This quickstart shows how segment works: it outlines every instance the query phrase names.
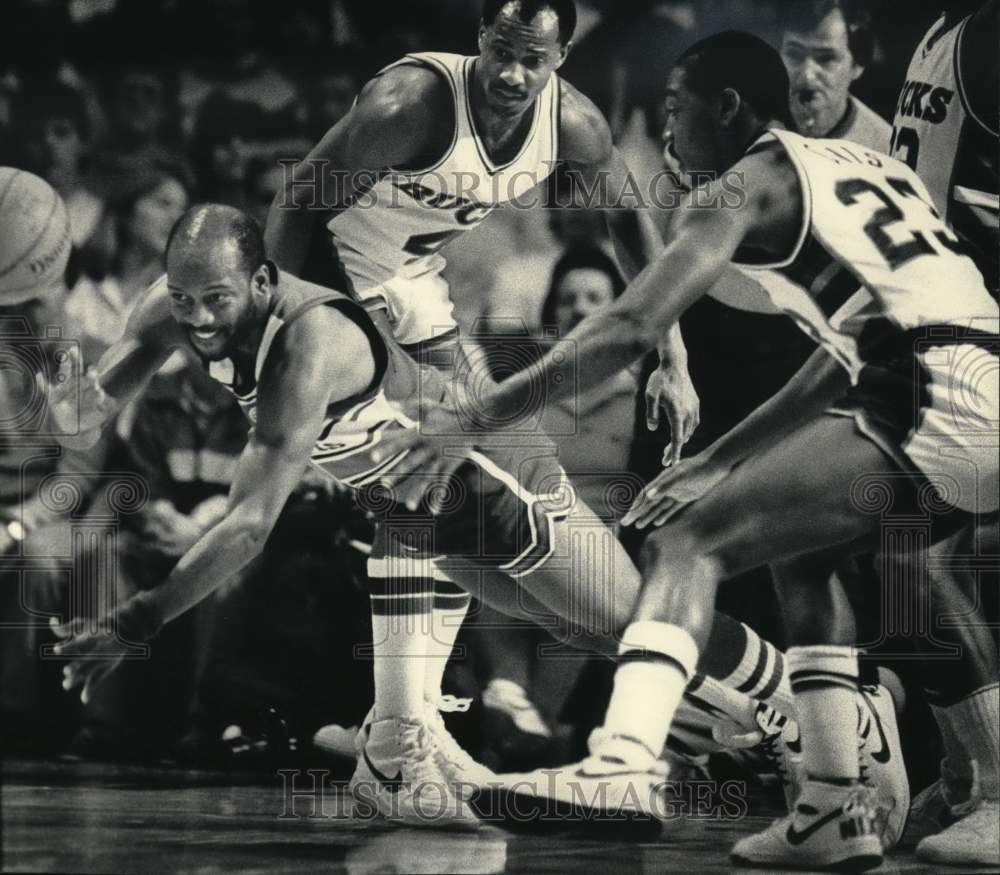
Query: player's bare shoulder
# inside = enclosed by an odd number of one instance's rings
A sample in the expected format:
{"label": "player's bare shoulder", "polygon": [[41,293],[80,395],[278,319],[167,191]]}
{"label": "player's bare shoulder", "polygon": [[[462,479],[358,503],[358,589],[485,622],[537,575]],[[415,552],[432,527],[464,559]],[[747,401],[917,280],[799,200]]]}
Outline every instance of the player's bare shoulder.
{"label": "player's bare shoulder", "polygon": [[388,147],[403,160],[418,160],[426,155],[444,151],[450,143],[455,114],[454,101],[449,87],[440,74],[418,63],[405,63],[393,67],[374,77],[363,88],[349,116],[353,141],[368,148]]}
{"label": "player's bare shoulder", "polygon": [[279,392],[296,391],[301,385],[321,387],[325,403],[333,403],[362,393],[369,388],[375,376],[376,364],[369,338],[356,321],[334,306],[318,305],[311,308],[279,329],[270,348],[261,376],[262,390],[265,381]]}
{"label": "player's bare shoulder", "polygon": [[591,166],[604,164],[611,155],[613,147],[612,135],[608,124],[602,113],[592,101],[569,83],[560,78],[559,159],[574,163]]}

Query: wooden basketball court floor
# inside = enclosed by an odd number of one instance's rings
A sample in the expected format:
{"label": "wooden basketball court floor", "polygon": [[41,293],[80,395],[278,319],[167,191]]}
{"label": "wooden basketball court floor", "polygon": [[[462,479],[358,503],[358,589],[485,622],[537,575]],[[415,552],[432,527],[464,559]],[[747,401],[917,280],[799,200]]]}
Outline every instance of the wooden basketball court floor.
{"label": "wooden basketball court floor", "polygon": [[[294,813],[288,810],[289,796],[283,777],[91,764],[8,760],[3,763],[2,802],[2,859],[3,871],[118,873],[174,872],[475,873],[710,873],[734,871],[727,860],[728,849],[740,836],[763,827],[779,812],[750,803],[749,814],[740,820],[681,819],[666,824],[656,841],[601,840],[581,835],[513,835],[493,825],[472,833],[396,828],[352,820],[343,795],[331,789],[293,799]],[[893,855],[877,872],[938,873],[942,867],[920,865],[911,852]],[[301,792],[303,777],[296,780],[295,789]]]}

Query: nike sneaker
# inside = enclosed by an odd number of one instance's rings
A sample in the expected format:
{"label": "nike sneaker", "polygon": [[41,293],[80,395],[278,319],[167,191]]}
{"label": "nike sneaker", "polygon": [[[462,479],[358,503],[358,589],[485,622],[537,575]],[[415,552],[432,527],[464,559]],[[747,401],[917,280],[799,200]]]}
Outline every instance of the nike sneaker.
{"label": "nike sneaker", "polygon": [[592,754],[580,763],[521,774],[500,775],[497,783],[478,792],[472,802],[480,816],[514,831],[535,832],[580,830],[589,836],[599,833],[606,837],[651,840],[659,835],[663,822],[672,814],[667,792],[668,766],[638,741],[597,728],[588,741]]}
{"label": "nike sneaker", "polygon": [[[472,700],[443,694],[437,702],[425,701],[425,721],[434,744],[434,758],[443,775],[453,785],[455,792],[463,798],[468,798],[475,788],[495,780],[497,776],[493,771],[478,762],[458,744],[445,725],[442,713],[460,713],[469,711]],[[374,719],[374,705],[365,717],[354,739],[355,754],[359,757],[367,739],[369,729]]]}
{"label": "nike sneaker", "polygon": [[842,786],[809,779],[803,783],[793,811],[787,816],[774,821],[767,829],[738,841],[730,853],[731,860],[738,865],[751,866],[800,868],[817,870],[836,869],[851,871],[865,871],[882,864],[882,845],[876,831],[876,802],[871,789],[861,785]]}
{"label": "nike sneaker", "polygon": [[859,761],[861,781],[875,791],[878,804],[877,827],[885,852],[895,847],[902,837],[910,807],[910,790],[901,747],[893,698],[885,687],[865,686],[860,690],[858,703],[859,717]]}
{"label": "nike sneaker", "polygon": [[1000,869],[1000,802],[993,800],[982,800],[970,811],[940,833],[925,838],[917,845],[916,854],[919,860],[930,863],[956,866],[963,865],[990,867],[995,871]]}
{"label": "nike sneaker", "polygon": [[477,829],[479,823],[473,811],[455,792],[451,783],[442,773],[435,760],[435,744],[432,732],[422,719],[391,718],[370,723],[362,730],[366,735],[349,788],[354,798],[354,813],[356,818],[366,818],[378,815],[394,822],[414,826],[442,828]]}
{"label": "nike sneaker", "polygon": [[727,749],[748,750],[762,757],[768,768],[779,778],[788,810],[792,811],[801,788],[802,752],[798,724],[768,704],[761,702],[755,707],[753,724],[743,725],[728,721],[718,723],[712,728],[713,738]]}
{"label": "nike sneaker", "polygon": [[457,742],[446,727],[442,714],[467,712],[471,705],[472,700],[443,694],[437,702],[426,702],[426,720],[435,742],[434,758],[442,773],[461,797],[468,798],[476,788],[496,780],[496,774],[484,765],[478,762],[466,751]]}

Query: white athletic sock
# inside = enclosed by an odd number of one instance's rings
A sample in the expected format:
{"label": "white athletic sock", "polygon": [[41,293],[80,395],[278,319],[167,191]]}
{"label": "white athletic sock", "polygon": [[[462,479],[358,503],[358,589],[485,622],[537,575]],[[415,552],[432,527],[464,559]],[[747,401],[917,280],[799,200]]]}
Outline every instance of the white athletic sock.
{"label": "white athletic sock", "polygon": [[786,716],[795,719],[795,698],[792,694],[785,657],[777,647],[762,638],[750,627],[741,623],[746,639],[745,649],[738,665],[728,676],[717,679],[724,684],[756,700],[766,702]]}
{"label": "white athletic sock", "polygon": [[424,720],[425,667],[431,630],[434,589],[434,581],[424,561],[406,558],[387,560],[380,572],[391,576],[369,578],[374,656],[375,720],[403,717]]}
{"label": "white athletic sock", "polygon": [[455,642],[469,607],[471,596],[464,590],[452,583],[436,581],[434,590],[433,609],[431,621],[432,634],[428,645],[424,679],[425,696],[428,702],[436,705],[443,691],[442,686],[444,672],[454,649]]}
{"label": "white athletic sock", "polygon": [[982,798],[995,801],[1000,799],[1000,722],[1000,685],[994,684],[977,691],[946,709],[948,721],[968,760],[975,762],[979,793]]}
{"label": "white athletic sock", "polygon": [[858,780],[860,775],[858,752],[858,662],[855,649],[848,646],[819,645],[790,648],[787,654],[791,686],[794,693],[803,754],[803,764],[809,776],[822,780]]}
{"label": "white athletic sock", "polygon": [[613,691],[603,727],[610,733],[638,741],[655,760],[661,753],[675,712],[698,660],[698,648],[691,635],[680,626],[653,621],[641,621],[630,624],[624,633],[619,650],[619,666],[615,674]]}

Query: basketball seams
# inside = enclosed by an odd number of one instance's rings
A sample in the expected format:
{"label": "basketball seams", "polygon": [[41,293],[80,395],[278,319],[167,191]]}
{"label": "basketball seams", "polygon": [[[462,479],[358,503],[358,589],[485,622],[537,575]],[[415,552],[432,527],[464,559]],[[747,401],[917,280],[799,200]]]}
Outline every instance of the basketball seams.
{"label": "basketball seams", "polygon": [[[54,219],[60,210],[61,200],[57,193],[47,185],[47,192],[50,196],[49,212],[41,223],[40,230],[30,242],[12,260],[8,265],[0,268],[0,280],[12,274],[24,265],[25,260],[29,258],[45,237],[50,230]],[[29,182],[33,175],[21,170],[14,169],[0,197],[0,209],[11,192],[16,181],[22,178]],[[29,277],[25,284],[3,289],[5,293],[19,293],[31,288],[36,278]],[[62,235],[55,242],[55,251],[59,251]]]}

